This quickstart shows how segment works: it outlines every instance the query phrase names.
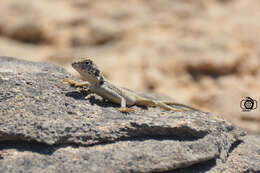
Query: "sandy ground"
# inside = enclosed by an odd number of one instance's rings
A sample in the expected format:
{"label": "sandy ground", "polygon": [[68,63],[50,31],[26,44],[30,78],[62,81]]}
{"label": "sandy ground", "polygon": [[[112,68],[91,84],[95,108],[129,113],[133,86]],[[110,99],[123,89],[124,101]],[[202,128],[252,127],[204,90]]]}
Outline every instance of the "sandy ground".
{"label": "sandy ground", "polygon": [[256,0],[161,0],[100,0],[96,1],[86,0],[47,0],[43,1],[27,0],[2,0],[0,8],[0,55],[11,56],[33,61],[43,61],[58,64],[67,68],[70,73],[77,74],[70,68],[70,62],[77,57],[92,57],[104,72],[107,78],[117,84],[139,92],[157,92],[168,96],[178,102],[187,104],[216,114],[222,118],[226,119],[239,126],[244,128],[250,133],[260,133],[260,107],[248,112],[243,112],[239,103],[248,95],[260,103],[260,1]]}

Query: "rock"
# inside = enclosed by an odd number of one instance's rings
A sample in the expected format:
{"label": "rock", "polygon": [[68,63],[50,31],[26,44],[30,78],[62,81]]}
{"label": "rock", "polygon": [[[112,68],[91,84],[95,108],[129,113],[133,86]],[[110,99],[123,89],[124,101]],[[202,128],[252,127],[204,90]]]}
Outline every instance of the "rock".
{"label": "rock", "polygon": [[88,0],[66,1],[55,0],[49,1],[21,0],[1,0],[0,11],[0,55],[7,55],[33,61],[41,61],[54,63],[64,66],[73,73],[70,64],[74,56],[92,56],[105,74],[111,80],[122,86],[126,86],[131,89],[142,92],[158,92],[172,97],[177,101],[220,115],[225,119],[253,134],[260,134],[260,109],[248,112],[242,112],[239,105],[242,99],[249,96],[257,100],[260,96],[260,61],[259,57],[260,51],[260,27],[259,23],[260,13],[259,0],[252,0],[248,1],[242,0],[167,0],[163,1],[153,0],[148,1],[128,0],[124,1],[114,0],[102,0],[94,1]]}
{"label": "rock", "polygon": [[178,169],[174,171],[172,171],[172,173],[179,172],[177,173],[191,172],[189,173],[198,172],[208,172],[212,173],[227,172],[227,173],[232,172],[240,172],[259,173],[260,171],[260,136],[259,136],[247,135],[249,136],[244,136],[241,141],[239,141],[235,142],[229,150],[228,159],[224,162],[213,159],[203,163],[200,163],[196,165],[186,168],[182,169]]}
{"label": "rock", "polygon": [[243,141],[235,143],[233,147],[230,149],[230,153],[228,158],[226,162],[222,163],[217,166],[212,170],[217,170],[214,172],[223,172],[221,171],[230,172],[260,172],[260,136],[256,136],[250,135],[251,136],[246,136],[241,140]]}
{"label": "rock", "polygon": [[[8,57],[0,57],[0,172],[63,172],[149,172],[184,171],[190,170],[204,172],[216,172],[220,170],[237,170],[238,166],[246,165],[241,171],[260,171],[259,148],[259,137],[245,136],[245,131],[209,113],[194,111],[190,111],[183,113],[175,113],[155,108],[143,108],[134,106],[135,111],[128,114],[117,113],[118,105],[103,101],[95,94],[87,100],[81,92],[62,81],[65,77],[76,80],[62,68],[57,66],[44,63],[36,63],[19,60]],[[246,150],[249,146],[251,151]]]}

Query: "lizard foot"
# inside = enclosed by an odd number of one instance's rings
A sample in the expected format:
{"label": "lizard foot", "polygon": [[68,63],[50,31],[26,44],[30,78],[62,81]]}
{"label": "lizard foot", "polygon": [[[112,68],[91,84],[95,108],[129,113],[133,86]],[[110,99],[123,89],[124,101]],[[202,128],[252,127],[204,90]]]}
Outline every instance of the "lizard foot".
{"label": "lizard foot", "polygon": [[118,109],[118,112],[127,113],[134,111],[134,109],[132,108],[122,107]]}

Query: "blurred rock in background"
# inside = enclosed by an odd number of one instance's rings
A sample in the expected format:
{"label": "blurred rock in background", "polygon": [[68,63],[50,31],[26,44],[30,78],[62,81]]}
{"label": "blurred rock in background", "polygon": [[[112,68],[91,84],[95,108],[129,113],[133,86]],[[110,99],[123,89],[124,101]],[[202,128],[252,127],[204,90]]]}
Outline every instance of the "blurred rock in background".
{"label": "blurred rock in background", "polygon": [[175,101],[183,103],[221,115],[225,119],[245,129],[250,133],[260,133],[260,108],[247,112],[242,112],[240,101],[248,95],[260,103],[260,1],[256,0],[247,1],[243,0],[148,0],[130,0],[126,1],[112,0],[101,0],[97,1],[85,0],[70,1],[47,0],[43,1],[27,0],[2,0],[0,8],[0,56],[11,56],[33,61],[43,61],[58,64],[63,66],[76,75],[76,72],[71,69],[70,64],[74,58],[88,56],[92,57],[104,72],[108,79],[119,85],[141,92],[157,92],[172,97]]}

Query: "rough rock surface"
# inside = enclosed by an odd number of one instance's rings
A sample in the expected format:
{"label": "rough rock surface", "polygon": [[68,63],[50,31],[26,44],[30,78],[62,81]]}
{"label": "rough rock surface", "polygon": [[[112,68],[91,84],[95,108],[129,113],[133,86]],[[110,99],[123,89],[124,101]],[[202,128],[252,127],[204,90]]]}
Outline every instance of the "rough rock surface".
{"label": "rough rock surface", "polygon": [[249,132],[260,134],[260,109],[248,112],[242,112],[239,103],[245,96],[250,96],[260,102],[260,25],[259,21],[260,15],[260,9],[259,0],[141,0],[100,0],[96,1],[86,0],[46,0],[42,1],[30,0],[1,0],[0,11],[0,49],[1,55],[17,57],[32,61],[42,61],[56,63],[65,67],[72,72],[70,65],[73,58],[80,56],[93,56],[109,79],[121,85],[140,92],[156,92],[170,96],[179,102],[185,103],[219,115],[223,118],[245,129]]}
{"label": "rough rock surface", "polygon": [[62,82],[63,77],[74,78],[61,67],[44,63],[34,63],[6,57],[0,57],[0,172],[39,172],[59,172],[63,173],[70,172],[166,172],[170,171],[185,172],[214,172],[234,170],[244,172],[260,171],[260,146],[259,137],[246,136],[243,130],[209,113],[190,111],[183,113],[174,113],[155,108],[145,108],[135,107],[135,112],[127,114],[117,113],[117,106],[109,102],[101,101],[99,97],[95,95],[89,99],[85,99],[82,93]]}

